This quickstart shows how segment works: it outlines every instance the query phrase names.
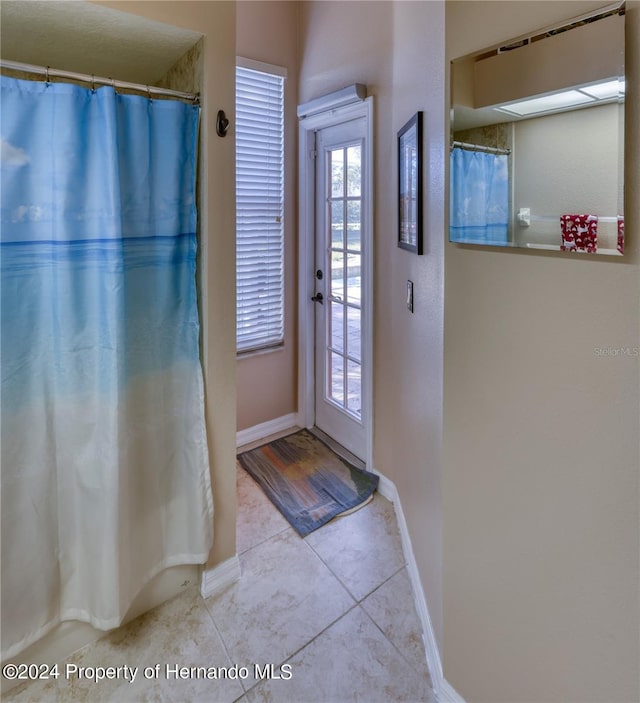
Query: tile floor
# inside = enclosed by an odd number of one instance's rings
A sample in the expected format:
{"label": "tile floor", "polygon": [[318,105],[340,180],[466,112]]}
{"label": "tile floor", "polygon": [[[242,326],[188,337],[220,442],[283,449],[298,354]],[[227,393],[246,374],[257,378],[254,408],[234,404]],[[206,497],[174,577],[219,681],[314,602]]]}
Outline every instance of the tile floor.
{"label": "tile floor", "polygon": [[[99,683],[77,679],[44,683],[36,682],[11,690],[2,700],[18,703],[133,701],[232,703],[393,703],[433,703],[434,699],[393,506],[378,494],[361,510],[332,522],[303,539],[298,536],[262,493],[251,477],[238,467],[239,514],[237,543],[243,578],[217,596],[204,600],[193,588],[74,654],[60,666],[95,667],[139,666],[135,681],[107,680]],[[165,667],[215,667],[233,673],[232,665],[247,668],[245,679],[179,678]],[[272,664],[282,678],[256,679],[254,665]],[[144,678],[143,668],[160,666],[158,676],[149,668],[150,679]]]}

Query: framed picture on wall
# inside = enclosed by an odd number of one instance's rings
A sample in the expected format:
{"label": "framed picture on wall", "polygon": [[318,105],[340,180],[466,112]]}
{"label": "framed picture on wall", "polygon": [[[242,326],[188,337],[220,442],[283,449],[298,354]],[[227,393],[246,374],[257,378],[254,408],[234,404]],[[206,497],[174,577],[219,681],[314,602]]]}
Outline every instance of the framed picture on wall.
{"label": "framed picture on wall", "polygon": [[422,254],[422,118],[423,113],[419,111],[406,123],[398,133],[398,243],[399,247],[417,254]]}

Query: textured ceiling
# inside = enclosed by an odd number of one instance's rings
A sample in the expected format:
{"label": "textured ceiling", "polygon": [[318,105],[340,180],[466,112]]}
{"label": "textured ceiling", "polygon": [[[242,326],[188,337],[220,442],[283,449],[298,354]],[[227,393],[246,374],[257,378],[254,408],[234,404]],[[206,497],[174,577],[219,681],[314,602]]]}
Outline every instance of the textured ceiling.
{"label": "textured ceiling", "polygon": [[199,38],[199,34],[80,0],[2,0],[0,4],[1,22],[1,38],[0,49],[2,58],[16,61],[145,84],[155,84]]}

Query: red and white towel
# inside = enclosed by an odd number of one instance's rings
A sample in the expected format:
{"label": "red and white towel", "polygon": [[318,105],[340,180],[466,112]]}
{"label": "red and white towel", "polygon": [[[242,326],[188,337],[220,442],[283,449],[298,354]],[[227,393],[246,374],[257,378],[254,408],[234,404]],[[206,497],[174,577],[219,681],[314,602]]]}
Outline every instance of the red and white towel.
{"label": "red and white towel", "polygon": [[590,253],[595,253],[597,249],[597,230],[598,220],[597,216],[591,215],[565,214],[560,217],[562,236],[562,240],[561,251],[584,251]]}
{"label": "red and white towel", "polygon": [[619,253],[624,254],[624,217],[618,215],[617,222],[617,249]]}

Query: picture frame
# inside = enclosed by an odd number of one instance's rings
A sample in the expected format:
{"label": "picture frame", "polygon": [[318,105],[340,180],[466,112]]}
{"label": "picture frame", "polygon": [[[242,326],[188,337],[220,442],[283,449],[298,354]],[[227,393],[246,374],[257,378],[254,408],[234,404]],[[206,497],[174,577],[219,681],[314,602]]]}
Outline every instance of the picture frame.
{"label": "picture frame", "polygon": [[421,256],[423,247],[422,208],[423,187],[422,180],[422,111],[417,111],[398,133],[398,247],[417,254]]}

